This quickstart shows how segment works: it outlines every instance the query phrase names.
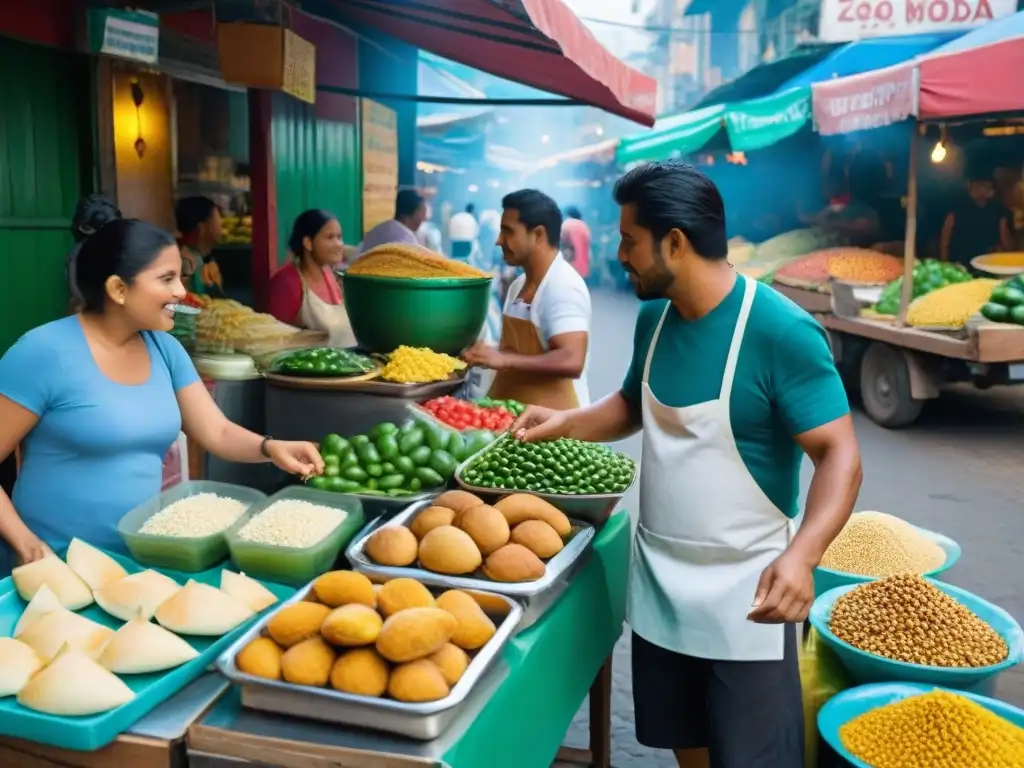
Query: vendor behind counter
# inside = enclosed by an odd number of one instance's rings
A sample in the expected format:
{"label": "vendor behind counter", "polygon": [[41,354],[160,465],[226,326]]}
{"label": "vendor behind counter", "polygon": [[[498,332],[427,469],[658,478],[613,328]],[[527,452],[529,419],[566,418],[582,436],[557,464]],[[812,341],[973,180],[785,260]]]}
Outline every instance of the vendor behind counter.
{"label": "vendor behind counter", "polygon": [[947,214],[942,230],[940,244],[942,260],[969,266],[972,259],[978,256],[998,251],[1009,251],[1013,249],[1013,230],[1011,213],[996,199],[994,181],[984,174],[973,173],[966,185],[967,195]]}

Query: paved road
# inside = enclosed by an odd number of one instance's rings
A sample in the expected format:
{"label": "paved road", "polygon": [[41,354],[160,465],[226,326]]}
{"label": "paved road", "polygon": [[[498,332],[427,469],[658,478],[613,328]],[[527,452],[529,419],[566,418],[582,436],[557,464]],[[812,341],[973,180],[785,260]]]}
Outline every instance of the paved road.
{"label": "paved road", "polygon": [[[964,552],[961,562],[948,572],[948,580],[1001,605],[1024,624],[1024,601],[1020,565],[1024,548],[1021,521],[1024,516],[1024,482],[1020,471],[1024,457],[1024,392],[1003,389],[984,392],[966,388],[953,390],[929,405],[919,422],[907,430],[896,432],[882,430],[857,411],[856,424],[864,458],[865,478],[857,509],[886,511],[946,534],[961,542]],[[637,301],[627,294],[603,293],[594,294],[594,344],[590,369],[590,387],[595,399],[619,387],[629,358]],[[618,768],[672,768],[675,764],[669,755],[641,748],[634,739],[628,640],[623,638],[616,649],[613,708],[613,764]],[[1002,676],[999,697],[1024,707],[1024,670]],[[583,747],[587,741],[587,715],[585,706],[574,722],[566,742]],[[622,443],[622,449],[639,459],[640,441],[636,437]],[[626,508],[637,509],[636,492],[626,499]],[[811,476],[805,464],[804,489]]]}

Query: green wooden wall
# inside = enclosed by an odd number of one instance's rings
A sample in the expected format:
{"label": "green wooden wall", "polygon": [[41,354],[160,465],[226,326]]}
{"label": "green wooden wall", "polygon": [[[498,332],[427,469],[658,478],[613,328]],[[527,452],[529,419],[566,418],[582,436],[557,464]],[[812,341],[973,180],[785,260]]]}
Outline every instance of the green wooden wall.
{"label": "green wooden wall", "polygon": [[87,108],[89,93],[89,62],[88,58],[0,38],[0,355],[28,329],[66,314],[68,303],[65,275],[65,257],[73,241],[70,235],[70,218],[83,188],[82,162],[91,138],[91,118]]}
{"label": "green wooden wall", "polygon": [[346,244],[356,244],[361,241],[362,202],[361,155],[358,125],[317,118],[315,107],[278,92],[274,97],[274,108],[272,124],[272,141],[276,175],[279,240],[278,254],[280,264],[287,260],[287,242],[294,218],[308,208],[324,208],[338,217]]}

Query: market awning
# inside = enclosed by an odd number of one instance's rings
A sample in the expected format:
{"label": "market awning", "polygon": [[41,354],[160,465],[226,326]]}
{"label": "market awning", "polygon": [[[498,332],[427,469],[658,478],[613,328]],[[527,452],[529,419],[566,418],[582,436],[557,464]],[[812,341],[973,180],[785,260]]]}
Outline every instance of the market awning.
{"label": "market awning", "polygon": [[919,116],[922,120],[1019,111],[1024,110],[1024,10],[1004,19],[992,22],[951,42],[920,60]]}
{"label": "market awning", "polygon": [[[425,96],[483,100],[487,98],[486,94],[442,68],[432,66],[431,61],[421,55],[418,62],[418,93]],[[417,129],[434,132],[445,130],[452,125],[493,113],[493,107],[475,105],[469,106],[442,104],[420,103],[417,108]]]}
{"label": "market awning", "polygon": [[410,3],[397,4],[388,0],[335,0],[335,7],[346,20],[376,28],[417,47],[507,79],[580,101],[648,126],[653,125],[657,86],[653,79],[626,65],[601,46],[575,14],[560,0],[446,0],[444,4]]}
{"label": "market awning", "polygon": [[699,150],[721,129],[726,106],[720,104],[709,107],[661,118],[650,132],[638,134],[621,139],[616,155],[616,160],[623,165],[684,155]]}

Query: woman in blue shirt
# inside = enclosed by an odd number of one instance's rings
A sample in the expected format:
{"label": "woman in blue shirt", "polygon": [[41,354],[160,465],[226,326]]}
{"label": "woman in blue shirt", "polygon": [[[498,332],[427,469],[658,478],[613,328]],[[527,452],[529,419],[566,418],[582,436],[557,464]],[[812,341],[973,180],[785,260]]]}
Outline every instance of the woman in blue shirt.
{"label": "woman in blue shirt", "polygon": [[83,244],[75,265],[82,311],[28,331],[0,358],[0,460],[22,445],[22,465],[11,499],[0,490],[0,576],[16,565],[63,549],[74,536],[108,550],[125,551],[115,526],[125,513],[160,491],[163,458],[181,430],[210,452],[227,460],[256,463],[270,461],[287,472],[306,476],[323,471],[323,461],[312,443],[276,441],[251,432],[229,421],[215,404],[182,346],[167,333],[174,321],[173,305],[185,298],[181,256],[173,238],[163,230],[139,220],[118,219],[105,224]]}

